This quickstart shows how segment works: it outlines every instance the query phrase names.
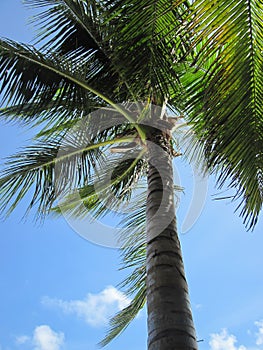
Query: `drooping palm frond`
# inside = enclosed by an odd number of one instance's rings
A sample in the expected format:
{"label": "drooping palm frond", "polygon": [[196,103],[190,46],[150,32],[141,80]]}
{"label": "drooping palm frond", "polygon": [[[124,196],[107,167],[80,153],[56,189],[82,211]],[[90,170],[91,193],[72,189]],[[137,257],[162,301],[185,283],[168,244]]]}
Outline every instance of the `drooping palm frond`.
{"label": "drooping palm frond", "polygon": [[197,136],[193,128],[184,119],[178,122],[173,130],[173,137],[172,142],[174,143],[174,147],[175,151],[181,155],[181,157],[197,171],[204,176],[208,176],[209,172],[204,152],[204,145]]}
{"label": "drooping palm frond", "polygon": [[128,276],[118,285],[122,288],[127,296],[132,297],[132,300],[129,305],[112,317],[109,322],[109,329],[104,339],[98,344],[101,346],[105,346],[127,328],[131,322],[138,314],[144,306],[146,302],[146,199],[147,193],[144,187],[142,187],[130,203],[129,206],[129,213],[125,215],[120,224],[122,228],[120,235],[120,243],[122,247],[122,261],[123,269],[132,269]]}
{"label": "drooping palm frond", "polygon": [[[51,123],[59,118],[59,124],[60,124],[68,120],[70,116],[73,121],[80,116],[83,112],[82,110],[78,110],[78,107],[69,106],[67,100],[64,101],[60,101],[59,106],[55,106],[55,101],[51,101],[51,102],[44,105],[39,102],[34,102],[22,103],[13,105],[6,107],[0,109],[0,113],[1,119],[10,122],[16,123],[22,126],[35,126],[47,122]],[[92,110],[96,108],[96,106],[91,106]],[[87,113],[89,112],[87,109]]]}
{"label": "drooping palm frond", "polygon": [[[91,66],[92,56],[84,54],[80,57],[75,53],[65,58],[52,53],[46,55],[32,47],[24,45],[8,40],[0,40],[0,80],[2,80],[2,85],[0,92],[3,93],[3,103],[6,101],[11,104],[18,104],[22,106],[26,103],[31,102],[30,115],[38,114],[40,105],[42,113],[43,109],[43,105],[48,104],[54,100],[54,105],[58,106],[61,101],[64,106],[66,99],[73,109],[76,104],[80,108],[84,105],[84,112],[87,108],[88,101],[91,100],[91,106],[95,106],[95,100],[99,106],[104,105],[109,105],[123,116],[130,122],[134,122],[133,116],[127,110],[93,87],[92,82],[99,70],[97,66]],[[137,126],[139,133],[141,127]],[[37,109],[33,110],[34,106]]]}
{"label": "drooping palm frond", "polygon": [[236,198],[241,199],[241,214],[248,228],[253,228],[256,224],[263,200],[263,152],[263,135],[262,131],[263,113],[263,95],[262,91],[263,77],[263,25],[262,21],[263,11],[263,5],[261,0],[237,1],[228,2],[221,0],[216,2],[196,0],[192,6],[192,18],[188,30],[194,34],[193,43],[197,50],[197,56],[193,65],[199,70],[206,66],[205,74],[194,82],[190,82],[188,86],[191,97],[187,106],[189,119],[204,146],[206,158],[211,169],[219,174],[218,181],[219,187],[230,180],[229,186],[236,189]]}
{"label": "drooping palm frond", "polygon": [[93,54],[94,62],[101,65],[100,79],[94,79],[93,83],[94,87],[99,88],[101,92],[106,93],[117,102],[120,102],[131,98],[130,91],[125,82],[120,76],[118,65],[114,65],[110,56],[111,47],[109,41],[104,39],[116,29],[111,23],[102,29],[101,24],[105,7],[101,2],[93,1],[86,2],[82,1],[58,0],[60,1],[47,0],[40,3],[34,0],[25,1],[29,6],[42,7],[46,7],[46,10],[37,15],[33,19],[35,25],[40,28],[37,34],[37,44],[44,43],[42,49],[47,49],[62,55],[75,52],[88,52]]}
{"label": "drooping palm frond", "polygon": [[100,165],[96,167],[89,184],[82,187],[76,187],[73,193],[69,193],[62,199],[57,207],[53,208],[54,213],[61,214],[61,213],[78,218],[84,218],[89,213],[93,215],[93,217],[98,218],[104,216],[109,212],[116,211],[128,204],[129,200],[141,177],[145,176],[146,168],[146,163],[143,157],[144,150],[140,152],[130,152],[129,156],[106,158],[105,161],[102,160]]}
{"label": "drooping palm frond", "polygon": [[82,48],[85,51],[96,51],[95,57],[103,61],[110,61],[106,50],[110,47],[104,43],[105,47],[103,47],[102,38],[106,31],[101,32],[101,18],[104,8],[101,2],[93,1],[86,2],[79,0],[72,1],[68,0],[46,0],[42,1],[32,0],[25,0],[25,4],[32,8],[45,8],[45,10],[32,18],[32,21],[38,30],[36,35],[37,43],[43,43],[43,48],[58,52],[64,55],[73,51],[77,51]]}
{"label": "drooping palm frond", "polygon": [[27,148],[22,152],[9,158],[1,175],[0,182],[1,187],[0,194],[0,209],[2,212],[6,211],[9,215],[26,194],[33,188],[33,194],[28,209],[32,208],[34,205],[38,205],[38,211],[39,215],[43,215],[49,212],[55,201],[60,199],[74,189],[88,184],[94,174],[95,168],[99,165],[103,155],[101,150],[117,142],[127,142],[134,139],[128,137],[117,140],[106,140],[102,142],[92,143],[90,136],[83,130],[79,129],[79,132],[72,133],[61,139],[56,138],[52,140],[49,137],[49,142],[39,140],[37,144]]}
{"label": "drooping palm frond", "polygon": [[[59,163],[58,154],[60,146],[55,141],[53,145],[50,141],[49,144],[39,144],[33,147],[29,147],[24,151],[14,156],[10,157],[6,164],[7,168],[3,172],[0,180],[1,190],[0,189],[1,212],[7,211],[7,215],[9,215],[28,192],[29,193],[31,188],[33,188],[32,198],[28,207],[28,211],[30,209],[36,204],[38,205],[38,212],[41,215],[49,211],[54,202],[67,186],[66,179],[60,175],[56,174],[55,169],[56,163]],[[67,162],[67,173],[75,176],[73,162]],[[83,168],[82,171],[87,168],[87,164],[82,164]],[[65,165],[62,170],[65,171]]]}
{"label": "drooping palm frond", "polygon": [[[5,103],[12,106],[13,110],[7,110],[7,113],[19,114],[22,113],[33,118],[42,112],[61,105],[72,110],[76,105],[80,108],[87,109],[88,101],[94,106],[97,100],[97,105],[101,105],[101,99],[97,93],[92,90],[88,83],[97,72],[100,67],[91,67],[92,57],[85,55],[81,57],[69,56],[66,58],[53,54],[44,54],[31,46],[19,44],[9,40],[0,40],[0,67],[1,93],[3,94],[2,105]],[[79,59],[86,68],[80,67]],[[89,74],[89,79],[86,75]]]}
{"label": "drooping palm frond", "polygon": [[137,292],[131,303],[117,314],[110,320],[110,329],[107,336],[98,344],[103,347],[104,347],[126,329],[130,323],[137,316],[139,312],[144,306],[146,302],[146,283],[141,288],[137,287]]}
{"label": "drooping palm frond", "polygon": [[[130,304],[114,316],[109,322],[110,329],[104,339],[100,342],[99,346],[105,346],[112,340],[125,330],[146,303],[146,232],[145,228],[146,222],[146,192],[144,191],[138,196],[136,194],[136,202],[130,202],[130,196],[134,195],[131,191],[136,191],[137,186],[141,177],[145,176],[146,166],[146,162],[139,156],[137,160],[134,154],[129,156],[126,155],[123,160],[118,159],[117,164],[115,159],[111,161],[107,159],[106,163],[101,164],[104,174],[99,170],[100,180],[99,184],[83,187],[71,195],[67,195],[63,201],[59,203],[58,207],[54,208],[55,212],[59,214],[63,213],[78,218],[86,217],[88,211],[95,218],[101,218],[109,212],[116,211],[124,209],[130,213],[124,217],[120,224],[123,228],[120,237],[120,242],[122,246],[122,252],[123,268],[131,268],[134,270],[119,284],[128,296],[132,296],[132,300]],[[109,181],[103,182],[103,177],[108,175],[112,168],[114,170]],[[128,206],[123,205],[123,200]]]}

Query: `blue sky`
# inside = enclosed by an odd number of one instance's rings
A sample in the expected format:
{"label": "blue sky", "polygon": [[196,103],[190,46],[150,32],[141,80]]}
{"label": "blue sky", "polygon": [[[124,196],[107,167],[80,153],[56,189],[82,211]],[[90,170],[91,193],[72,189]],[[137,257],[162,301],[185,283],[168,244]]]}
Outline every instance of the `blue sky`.
{"label": "blue sky", "polygon": [[[128,303],[117,285],[126,274],[118,270],[120,263],[117,250],[94,244],[84,239],[63,219],[48,218],[43,225],[35,224],[31,216],[26,222],[21,221],[24,207],[20,207],[8,220],[0,223],[0,350],[94,350],[105,333],[107,317]],[[246,231],[241,220],[234,212],[235,204],[224,201],[214,201],[212,195],[216,193],[213,177],[211,178],[205,204],[200,217],[190,230],[180,235],[189,285],[193,311],[198,337],[204,341],[199,343],[199,350],[263,350],[263,257],[262,253],[263,241],[263,223],[261,219],[253,233]],[[19,0],[0,0],[0,35],[28,43],[32,37],[32,28],[26,24],[30,11],[25,10]],[[116,340],[106,348],[110,350],[131,349],[141,350],[146,349],[146,313],[144,309],[130,327]],[[0,123],[0,154],[1,158],[13,153],[26,142],[31,134],[14,126]],[[193,191],[193,176],[190,168],[184,164],[175,164],[181,184],[185,189],[179,209],[179,228],[181,228],[191,202]]]}

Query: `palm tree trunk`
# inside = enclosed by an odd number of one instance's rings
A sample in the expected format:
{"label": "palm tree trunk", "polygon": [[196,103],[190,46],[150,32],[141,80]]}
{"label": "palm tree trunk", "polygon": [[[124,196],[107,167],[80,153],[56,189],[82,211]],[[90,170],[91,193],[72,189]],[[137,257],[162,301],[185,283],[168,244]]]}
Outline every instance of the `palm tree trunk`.
{"label": "palm tree trunk", "polygon": [[157,130],[149,135],[147,143],[149,155],[148,187],[147,208],[147,298],[148,320],[148,350],[197,350],[197,344],[191,309],[189,300],[187,283],[184,270],[181,249],[176,227],[172,160],[171,149],[169,139],[162,131]]}

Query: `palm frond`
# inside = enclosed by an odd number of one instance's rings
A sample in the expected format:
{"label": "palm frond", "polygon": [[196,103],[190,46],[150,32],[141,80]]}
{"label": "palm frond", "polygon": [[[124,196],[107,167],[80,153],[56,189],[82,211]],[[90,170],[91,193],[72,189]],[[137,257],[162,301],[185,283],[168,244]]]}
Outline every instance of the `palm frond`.
{"label": "palm frond", "polygon": [[73,1],[67,0],[60,0],[58,1],[48,0],[41,2],[29,0],[25,2],[30,6],[41,7],[47,7],[47,9],[33,18],[34,24],[40,28],[37,36],[37,40],[36,44],[43,43],[42,49],[48,49],[63,55],[75,52],[92,52],[94,58],[102,67],[100,74],[100,80],[94,79],[93,83],[96,88],[114,98],[116,102],[121,102],[132,98],[133,94],[122,75],[119,69],[119,61],[115,65],[111,57],[112,46],[107,38],[110,34],[115,32],[115,27],[113,23],[108,24],[102,28],[102,21],[104,17],[105,7],[102,2],[94,1],[85,2],[80,0]]}
{"label": "palm frond", "polygon": [[[49,106],[56,106],[60,104],[73,107],[74,104],[82,107],[84,99],[91,100],[93,105],[95,104],[94,94],[99,102],[100,100],[97,93],[89,89],[88,81],[91,80],[100,67],[91,67],[92,57],[86,55],[76,59],[76,56],[70,56],[63,58],[54,54],[44,54],[32,47],[27,45],[23,45],[9,40],[0,40],[0,67],[1,93],[3,94],[2,105],[6,103],[13,106],[18,105],[14,112],[25,111],[25,105],[26,103],[30,115],[36,114]],[[80,69],[79,61],[86,63],[86,70]]]}
{"label": "palm frond", "polygon": [[90,184],[82,187],[76,187],[74,193],[69,193],[60,201],[59,205],[53,208],[54,213],[59,214],[63,213],[78,218],[82,218],[86,216],[88,212],[97,218],[105,215],[109,212],[118,211],[123,206],[127,205],[128,202],[141,177],[145,175],[146,167],[146,162],[142,157],[143,153],[142,152],[130,152],[129,156],[126,155],[121,157],[120,156],[109,158],[106,156],[105,161],[101,160],[101,164],[97,166],[90,180]]}
{"label": "palm frond", "polygon": [[122,228],[120,235],[120,242],[122,246],[122,259],[123,269],[132,268],[132,271],[118,286],[123,289],[128,297],[132,296],[132,300],[130,304],[110,319],[109,325],[109,329],[105,337],[99,344],[101,346],[105,346],[126,329],[139,312],[144,306],[146,302],[146,198],[147,192],[144,187],[140,191],[129,204],[129,214],[125,215],[120,224]]}
{"label": "palm frond", "polygon": [[[54,97],[57,104],[62,100],[68,99],[72,104],[82,106],[84,100],[86,105],[86,99],[91,98],[93,104],[96,99],[99,104],[104,103],[111,106],[128,120],[133,123],[134,119],[126,109],[117,104],[102,92],[96,89],[90,84],[100,70],[99,66],[90,64],[90,59],[92,62],[92,56],[84,54],[79,57],[75,52],[71,57],[70,55],[66,58],[53,54],[45,55],[34,48],[8,40],[0,40],[0,69],[2,84],[0,91],[3,95],[3,104],[7,99],[10,104],[21,104],[36,101],[42,104],[50,103]],[[141,127],[137,126],[139,133]]]}
{"label": "palm frond", "polygon": [[137,292],[131,303],[117,314],[110,320],[110,329],[107,335],[99,344],[102,347],[106,346],[109,343],[126,329],[132,320],[136,317],[139,312],[144,306],[146,302],[146,285],[144,285],[139,289],[137,289]]}
{"label": "palm frond", "polygon": [[222,0],[217,1],[216,6],[210,1],[195,0],[192,5],[193,15],[189,31],[195,32],[193,44],[197,50],[197,56],[194,65],[198,68],[206,66],[206,73],[194,83],[189,84],[192,97],[188,104],[188,113],[196,132],[203,143],[208,164],[213,171],[219,173],[218,182],[219,188],[230,179],[229,186],[236,189],[236,199],[241,199],[241,214],[248,228],[253,228],[256,224],[263,200],[263,166],[263,136],[262,129],[263,101],[262,85],[263,81],[263,60],[262,56],[263,44],[263,25],[261,19],[263,15],[263,2],[256,0],[227,2]]}
{"label": "palm frond", "polygon": [[[101,149],[115,143],[115,140],[108,140],[98,143],[92,143],[85,131],[79,129],[79,133],[69,134],[66,138],[50,140],[47,144],[45,138],[43,142],[40,141],[35,145],[27,148],[22,152],[10,157],[7,162],[0,179],[1,190],[0,191],[0,212],[7,211],[7,216],[11,213],[17,205],[30,190],[34,188],[28,210],[37,204],[39,216],[44,215],[50,211],[53,204],[62,197],[71,192],[72,190],[85,185],[90,181],[95,168],[100,162],[102,158]],[[130,140],[130,138],[124,138],[117,141],[124,142]]]}
{"label": "palm frond", "polygon": [[[44,42],[44,47],[63,55],[77,51],[92,52],[96,61],[101,63],[104,80],[100,79],[97,87],[107,86],[107,92],[111,92],[118,102],[130,99],[145,99],[151,95],[155,104],[161,104],[165,97],[169,96],[174,98],[181,96],[181,90],[178,78],[178,74],[181,69],[178,65],[179,60],[189,49],[190,41],[185,26],[185,22],[190,10],[190,3],[186,1],[176,1],[171,4],[164,1],[150,4],[145,1],[135,2],[119,0],[98,2],[93,0],[88,3],[78,0],[74,1],[64,0],[55,1],[49,0],[39,2],[34,0],[26,0],[30,6],[47,7],[47,9],[35,17],[35,23],[41,27],[38,36],[40,42]],[[129,41],[129,46],[125,45]]]}
{"label": "palm frond", "polygon": [[102,43],[102,34],[100,28],[100,19],[103,8],[97,1],[89,1],[89,3],[78,0],[74,1],[66,0],[60,0],[56,1],[52,0],[39,1],[31,0],[26,0],[25,3],[31,7],[39,8],[46,7],[46,10],[34,16],[32,20],[38,29],[39,28],[36,39],[40,42],[44,42],[44,47],[62,54],[67,54],[73,51],[77,51],[81,48],[87,51],[91,50],[96,52],[95,57],[105,62],[109,60],[106,51],[103,50]]}
{"label": "palm frond", "polygon": [[151,97],[153,103],[161,105],[167,96],[174,96],[179,95],[180,85],[178,80],[177,67],[175,63],[188,47],[188,42],[187,35],[184,31],[184,21],[188,14],[189,6],[188,1],[177,1],[172,3],[166,1],[150,2],[145,0],[138,2],[118,0],[110,0],[106,2],[107,11],[104,14],[105,16],[102,21],[104,25],[113,24],[116,30],[108,38],[113,45],[112,56],[113,61],[120,68],[121,75],[131,88],[138,96],[147,97]]}
{"label": "palm frond", "polygon": [[[1,212],[7,211],[7,216],[14,210],[17,205],[29,191],[33,186],[34,188],[31,201],[28,207],[28,209],[32,207],[34,203],[40,200],[40,210],[47,210],[56,197],[54,174],[54,159],[56,158],[59,148],[60,147],[56,144],[43,145],[39,145],[36,147],[31,147],[22,153],[16,155],[9,158],[6,164],[7,168],[2,173],[0,181],[0,198],[1,203],[0,208]],[[44,208],[46,204],[48,208]]]}
{"label": "palm frond", "polygon": [[208,175],[209,171],[204,151],[204,145],[197,136],[191,124],[192,123],[188,123],[183,120],[183,121],[177,123],[173,131],[173,142],[175,145],[175,151],[180,153],[183,159],[185,159],[187,163],[194,167],[196,171],[203,175]]}

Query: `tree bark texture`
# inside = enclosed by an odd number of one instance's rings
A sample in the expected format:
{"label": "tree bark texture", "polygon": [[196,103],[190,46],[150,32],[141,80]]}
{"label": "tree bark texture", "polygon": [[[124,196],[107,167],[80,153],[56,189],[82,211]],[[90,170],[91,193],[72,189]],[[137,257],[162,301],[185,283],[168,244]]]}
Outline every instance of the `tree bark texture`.
{"label": "tree bark texture", "polygon": [[174,190],[172,160],[172,153],[169,140],[169,135],[164,135],[163,131],[155,129],[148,137],[147,143],[149,158],[147,212],[147,299],[148,321],[148,350],[197,350],[197,344],[189,298],[187,281],[185,275],[180,244],[177,232],[174,199]]}

